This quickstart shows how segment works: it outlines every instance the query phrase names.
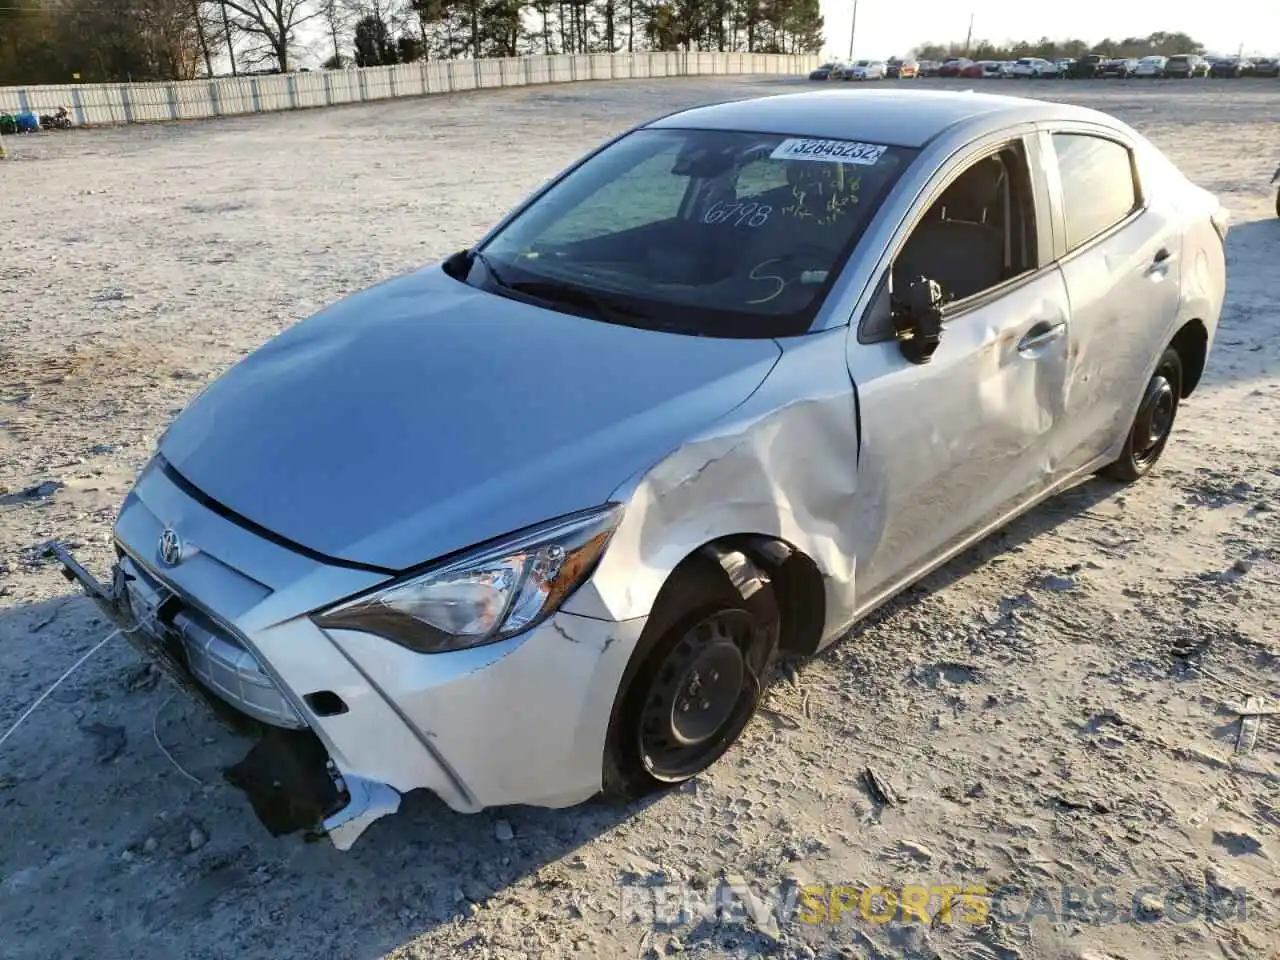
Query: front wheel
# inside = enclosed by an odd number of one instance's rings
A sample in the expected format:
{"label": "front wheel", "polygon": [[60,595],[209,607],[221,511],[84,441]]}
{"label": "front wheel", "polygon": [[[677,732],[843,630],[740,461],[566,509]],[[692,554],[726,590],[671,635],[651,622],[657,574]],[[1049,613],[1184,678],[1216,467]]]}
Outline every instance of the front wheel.
{"label": "front wheel", "polygon": [[1165,349],[1155,370],[1148,382],[1120,456],[1100,471],[1104,476],[1123,482],[1132,482],[1145,476],[1153,468],[1165,449],[1176,417],[1182,385],[1182,364],[1178,352],[1170,347]]}
{"label": "front wheel", "polygon": [[716,562],[697,555],[658,598],[620,693],[608,737],[603,769],[605,794],[627,801],[688,780],[708,768],[732,747],[755,714],[773,674],[780,635],[779,611],[773,587],[762,572],[753,588],[739,591]]}

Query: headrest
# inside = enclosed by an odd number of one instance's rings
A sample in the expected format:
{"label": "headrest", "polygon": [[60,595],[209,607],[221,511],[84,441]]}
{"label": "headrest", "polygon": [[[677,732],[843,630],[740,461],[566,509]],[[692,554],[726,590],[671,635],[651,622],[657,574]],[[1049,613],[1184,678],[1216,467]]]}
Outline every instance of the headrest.
{"label": "headrest", "polygon": [[995,206],[1000,200],[1006,174],[1003,162],[995,155],[979,162],[967,170],[948,188],[941,201],[946,211],[946,219],[978,222],[983,222],[989,209]]}

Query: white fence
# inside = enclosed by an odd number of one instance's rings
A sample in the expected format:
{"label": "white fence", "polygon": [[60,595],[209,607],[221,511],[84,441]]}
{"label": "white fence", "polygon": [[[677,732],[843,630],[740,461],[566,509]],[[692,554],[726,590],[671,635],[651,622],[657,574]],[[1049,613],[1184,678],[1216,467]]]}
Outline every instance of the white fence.
{"label": "white fence", "polygon": [[384,67],[156,83],[55,85],[0,88],[0,112],[32,111],[38,114],[52,112],[57,106],[68,106],[77,125],[178,120],[295,109],[477,89],[579,81],[705,75],[753,74],[804,75],[816,65],[817,57],[736,53],[688,52],[535,56],[499,59],[427,61]]}

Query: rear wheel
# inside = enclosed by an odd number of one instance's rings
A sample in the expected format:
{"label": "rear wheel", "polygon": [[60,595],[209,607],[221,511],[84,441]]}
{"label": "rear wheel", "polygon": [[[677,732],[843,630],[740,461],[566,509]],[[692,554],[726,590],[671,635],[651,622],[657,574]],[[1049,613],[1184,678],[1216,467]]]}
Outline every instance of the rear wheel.
{"label": "rear wheel", "polygon": [[1170,436],[1178,408],[1182,382],[1182,364],[1178,352],[1171,347],[1165,350],[1144,391],[1143,397],[1120,456],[1100,472],[1107,477],[1124,482],[1132,482],[1148,474],[1162,454]]}
{"label": "rear wheel", "polygon": [[779,612],[773,588],[764,574],[742,592],[732,584],[723,569],[711,559],[698,554],[659,597],[636,654],[635,668],[628,670],[610,728],[604,764],[605,792],[621,799],[633,799],[694,777],[724,755],[743,732],[758,708],[773,674],[779,639]]}

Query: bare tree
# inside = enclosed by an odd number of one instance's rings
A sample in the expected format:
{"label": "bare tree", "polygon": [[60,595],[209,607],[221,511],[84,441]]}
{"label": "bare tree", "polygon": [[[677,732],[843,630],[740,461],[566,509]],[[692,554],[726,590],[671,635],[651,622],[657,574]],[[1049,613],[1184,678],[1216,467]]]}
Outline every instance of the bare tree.
{"label": "bare tree", "polygon": [[342,67],[344,61],[340,47],[340,36],[346,32],[350,21],[350,14],[346,5],[339,0],[320,0],[320,9],[332,42],[333,56],[330,62],[336,68]]}
{"label": "bare tree", "polygon": [[241,32],[249,36],[258,38],[278,64],[280,72],[289,70],[289,49],[295,38],[296,29],[302,24],[323,15],[323,10],[314,5],[313,0],[225,0],[225,5],[238,14],[235,18],[236,25]]}

